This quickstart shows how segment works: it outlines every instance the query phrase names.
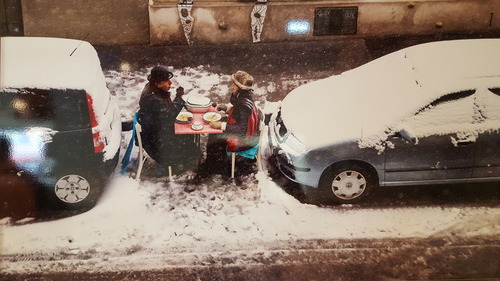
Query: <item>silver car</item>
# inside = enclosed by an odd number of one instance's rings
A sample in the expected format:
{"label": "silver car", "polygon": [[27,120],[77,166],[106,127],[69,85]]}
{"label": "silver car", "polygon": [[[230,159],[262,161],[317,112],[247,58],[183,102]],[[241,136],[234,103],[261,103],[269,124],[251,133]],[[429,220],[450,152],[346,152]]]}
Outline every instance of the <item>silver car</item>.
{"label": "silver car", "polygon": [[363,200],[377,187],[429,184],[500,181],[500,39],[475,39],[435,42],[413,46],[387,55],[347,72],[301,86],[289,93],[271,119],[269,125],[269,145],[278,168],[286,177],[302,185],[309,200],[320,203],[351,203]]}

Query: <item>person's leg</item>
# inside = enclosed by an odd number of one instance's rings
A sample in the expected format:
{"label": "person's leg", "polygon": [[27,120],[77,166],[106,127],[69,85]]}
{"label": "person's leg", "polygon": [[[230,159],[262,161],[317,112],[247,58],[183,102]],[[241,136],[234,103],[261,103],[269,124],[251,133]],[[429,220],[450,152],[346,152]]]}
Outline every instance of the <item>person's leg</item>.
{"label": "person's leg", "polygon": [[177,172],[183,172],[189,170],[196,171],[198,168],[198,163],[202,156],[200,150],[193,141],[192,135],[180,135],[173,138],[168,150],[169,158],[172,165],[176,167]]}
{"label": "person's leg", "polygon": [[257,171],[256,159],[252,159],[236,155],[236,160],[235,177],[242,177],[247,176],[253,173],[256,173]]}
{"label": "person's leg", "polygon": [[207,156],[204,165],[207,172],[213,174],[225,174],[228,170],[228,166],[230,163],[227,155],[226,150],[227,145],[226,140],[222,135],[210,135],[207,144]]}

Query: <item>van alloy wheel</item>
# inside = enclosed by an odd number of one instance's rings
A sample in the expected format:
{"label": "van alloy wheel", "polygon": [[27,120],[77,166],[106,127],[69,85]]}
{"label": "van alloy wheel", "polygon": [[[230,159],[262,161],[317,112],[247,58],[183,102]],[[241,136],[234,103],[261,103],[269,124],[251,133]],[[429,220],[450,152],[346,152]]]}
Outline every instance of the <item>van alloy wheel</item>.
{"label": "van alloy wheel", "polygon": [[65,203],[72,204],[80,202],[86,199],[89,195],[91,190],[90,183],[84,177],[77,175],[67,175],[60,178],[56,184],[54,190],[56,195],[58,199]]}

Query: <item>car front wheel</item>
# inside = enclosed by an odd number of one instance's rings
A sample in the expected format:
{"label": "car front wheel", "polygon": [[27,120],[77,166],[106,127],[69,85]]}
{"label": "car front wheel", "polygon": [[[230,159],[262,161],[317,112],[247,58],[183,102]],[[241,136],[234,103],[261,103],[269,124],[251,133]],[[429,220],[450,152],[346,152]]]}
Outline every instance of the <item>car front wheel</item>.
{"label": "car front wheel", "polygon": [[324,202],[331,203],[356,203],[365,200],[377,185],[376,175],[363,165],[356,163],[342,163],[344,164],[334,165],[325,171],[320,181],[319,199]]}

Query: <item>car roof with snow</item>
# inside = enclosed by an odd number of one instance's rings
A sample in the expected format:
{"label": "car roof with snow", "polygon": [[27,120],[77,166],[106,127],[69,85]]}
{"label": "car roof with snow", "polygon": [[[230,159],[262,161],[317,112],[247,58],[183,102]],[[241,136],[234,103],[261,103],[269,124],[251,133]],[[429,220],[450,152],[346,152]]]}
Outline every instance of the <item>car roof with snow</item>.
{"label": "car roof with snow", "polygon": [[379,134],[400,120],[415,113],[424,106],[444,95],[459,91],[481,87],[493,88],[500,87],[500,39],[474,39],[433,42],[409,47],[384,56],[352,70],[295,88],[283,101],[281,108],[282,117],[289,131],[308,147],[315,147],[343,141],[373,137],[374,134]]}
{"label": "car roof with snow", "polygon": [[98,57],[96,52],[92,45],[87,42],[78,40],[57,38],[33,37],[1,37],[1,88],[27,87],[36,88],[56,88],[83,89],[90,91],[99,82],[102,71]]}
{"label": "car roof with snow", "polygon": [[105,110],[109,96],[109,90],[107,89],[97,52],[91,44],[85,41],[59,38],[37,37],[1,37],[0,84],[0,88],[32,88],[47,89],[51,88],[62,89],[83,89],[93,98],[95,109],[99,112]]}

